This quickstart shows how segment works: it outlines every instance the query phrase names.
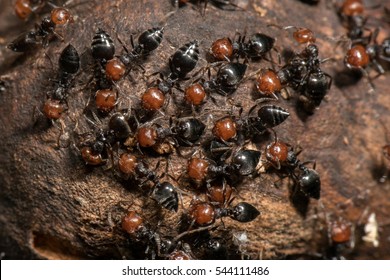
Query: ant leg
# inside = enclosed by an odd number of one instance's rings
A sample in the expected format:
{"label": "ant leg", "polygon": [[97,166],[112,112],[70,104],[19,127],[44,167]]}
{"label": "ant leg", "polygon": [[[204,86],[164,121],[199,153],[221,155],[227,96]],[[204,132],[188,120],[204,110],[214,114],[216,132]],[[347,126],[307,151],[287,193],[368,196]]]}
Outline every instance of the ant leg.
{"label": "ant leg", "polygon": [[[115,28],[112,28],[114,33],[115,33],[116,37],[118,41],[122,46],[126,53],[129,53],[129,51],[123,42],[120,38],[118,33],[113,29]],[[130,37],[131,38],[131,42],[132,40],[132,33]],[[134,47],[132,42],[132,47],[134,48]]]}
{"label": "ant leg", "polygon": [[66,148],[70,146],[70,139],[67,145],[64,145],[66,146],[60,144],[61,138],[62,136],[68,134],[66,133],[65,132],[65,128],[66,126],[63,120],[61,119],[57,120],[60,122],[60,133],[57,138],[57,147],[58,149],[62,148]]}
{"label": "ant leg", "polygon": [[360,69],[365,77],[366,77],[367,80],[369,85],[368,93],[371,94],[371,93],[375,93],[375,85],[374,85],[372,80],[368,73],[365,69],[361,68]]}

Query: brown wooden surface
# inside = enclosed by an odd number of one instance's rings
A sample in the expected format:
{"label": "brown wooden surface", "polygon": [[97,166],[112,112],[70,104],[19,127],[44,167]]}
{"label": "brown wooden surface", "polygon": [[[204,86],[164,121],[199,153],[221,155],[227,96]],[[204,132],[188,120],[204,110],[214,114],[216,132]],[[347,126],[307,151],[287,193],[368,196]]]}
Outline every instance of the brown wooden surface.
{"label": "brown wooden surface", "polygon": [[[345,83],[339,72],[343,69],[341,48],[335,49],[336,42],[329,38],[338,38],[345,32],[334,11],[323,1],[317,6],[308,6],[299,1],[285,0],[281,1],[259,0],[248,3],[245,11],[222,11],[209,3],[205,16],[201,17],[196,5],[189,5],[166,17],[173,9],[168,1],[127,1],[99,1],[71,8],[76,20],[63,31],[66,43],[70,42],[82,53],[86,51],[97,28],[102,27],[115,37],[113,29],[129,44],[129,33],[137,34],[153,26],[166,25],[163,43],[144,65],[148,73],[155,72],[166,66],[169,57],[176,48],[193,39],[201,41],[201,66],[206,66],[205,55],[213,40],[226,36],[233,37],[236,32],[262,32],[275,36],[279,50],[289,46],[296,51],[300,48],[291,41],[291,33],[266,26],[271,23],[283,26],[291,25],[308,27],[317,34],[321,58],[332,57],[337,59],[322,66],[336,79],[326,99],[312,116],[299,117],[293,101],[280,101],[291,113],[290,118],[276,130],[279,137],[294,145],[304,147],[301,157],[305,160],[316,160],[322,183],[322,196],[319,202],[312,200],[305,218],[299,215],[289,200],[287,186],[276,188],[272,183],[278,178],[273,175],[265,175],[255,179],[247,179],[236,189],[239,197],[255,205],[263,213],[255,221],[247,224],[239,224],[225,218],[226,235],[231,243],[231,232],[247,231],[249,241],[242,250],[253,258],[261,257],[267,259],[304,257],[326,251],[327,230],[325,218],[343,217],[355,225],[356,246],[343,254],[348,258],[365,259],[390,259],[390,182],[377,183],[384,170],[381,148],[386,142],[386,133],[381,123],[389,123],[390,97],[388,93],[389,73],[375,80],[376,92],[369,95],[367,81],[363,79],[349,86],[336,86]],[[72,145],[68,148],[58,149],[56,145],[59,130],[34,113],[34,107],[40,107],[50,86],[49,80],[56,71],[58,56],[65,44],[58,41],[52,42],[46,50],[41,49],[30,55],[14,54],[4,46],[23,31],[33,26],[34,22],[22,23],[14,15],[10,1],[2,1],[0,9],[0,73],[7,90],[0,93],[0,252],[6,259],[37,259],[134,258],[134,249],[119,226],[121,218],[130,206],[155,221],[162,216],[165,226],[161,230],[169,234],[175,234],[177,225],[184,211],[181,207],[176,215],[160,209],[134,186],[125,186],[108,170],[86,167]],[[62,135],[61,142],[71,141],[76,120],[80,120],[79,132],[88,131],[81,113],[89,95],[84,83],[88,78],[86,74],[79,74],[76,87],[71,92],[68,112],[63,119],[68,134]],[[147,88],[141,74],[136,71],[133,76],[137,83],[130,83],[127,79],[118,83],[121,90],[121,106],[125,107],[137,98],[125,96],[138,96]],[[370,213],[375,213],[379,226],[379,248],[362,240],[364,226]],[[253,85],[251,81],[246,81],[237,91],[235,99],[247,109],[253,105],[250,95]],[[176,176],[181,172],[185,160],[173,155],[170,159]],[[262,67],[270,67],[268,62],[250,63],[249,73]],[[192,195],[189,191],[183,194],[186,208]],[[116,40],[117,52],[122,48]],[[53,67],[44,52],[53,60]],[[213,108],[212,103],[205,107]]]}

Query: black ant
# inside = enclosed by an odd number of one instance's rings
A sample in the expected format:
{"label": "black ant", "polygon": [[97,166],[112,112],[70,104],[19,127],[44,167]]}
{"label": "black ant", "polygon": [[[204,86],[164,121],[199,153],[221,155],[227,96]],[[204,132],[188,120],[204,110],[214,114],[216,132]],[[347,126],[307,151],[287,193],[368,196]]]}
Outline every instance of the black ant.
{"label": "black ant", "polygon": [[127,176],[132,177],[137,181],[141,181],[140,185],[142,186],[145,182],[149,181],[153,183],[151,197],[155,200],[162,206],[168,210],[177,212],[178,208],[178,194],[175,187],[171,183],[167,182],[161,182],[159,181],[161,177],[157,175],[155,171],[150,170],[147,164],[141,159],[132,154],[128,153],[122,153],[119,158],[118,165],[121,172]]}
{"label": "black ant", "polygon": [[71,76],[75,75],[78,71],[80,67],[80,58],[78,53],[76,49],[70,44],[61,52],[59,60],[59,78],[56,89],[51,93],[49,98],[45,102],[43,109],[44,114],[47,118],[52,120],[59,119],[61,115],[64,111],[67,100],[68,95],[68,91],[72,83],[72,79]]}
{"label": "black ant", "polygon": [[236,91],[239,85],[243,79],[247,68],[247,64],[235,63],[226,63],[219,68],[215,78],[209,80],[204,82],[203,86],[206,92],[210,93],[211,92],[215,92],[221,95],[226,96],[230,95]]}
{"label": "black ant", "polygon": [[344,63],[348,69],[357,69],[363,72],[363,73],[367,78],[371,87],[370,91],[374,90],[374,86],[371,79],[367,72],[365,68],[372,67],[378,74],[374,79],[385,73],[385,69],[382,65],[383,62],[390,63],[390,38],[385,38],[380,45],[377,41],[377,37],[380,29],[376,29],[368,41],[373,41],[373,43],[365,45],[358,43],[351,46],[348,50],[346,54],[344,59]]}
{"label": "black ant", "polygon": [[96,61],[94,69],[94,73],[97,84],[97,89],[110,89],[112,85],[110,81],[107,79],[106,74],[104,70],[106,64],[109,60],[113,59],[115,52],[115,46],[113,41],[111,37],[108,33],[103,30],[99,28],[95,34],[92,40],[91,47],[91,52],[93,57]]}
{"label": "black ant", "polygon": [[[251,116],[252,111],[254,111],[259,104],[257,104],[250,109],[247,117],[242,117],[242,108],[240,111],[240,117],[237,119],[232,116],[227,116],[220,119],[215,122],[212,132],[215,138],[225,143],[232,140],[237,140],[239,141],[259,135],[264,134],[267,130],[277,126],[284,122],[289,116],[288,111],[281,107],[274,105],[264,105],[259,108],[257,112],[257,116]],[[268,98],[263,98],[258,100],[258,103],[274,99]]]}
{"label": "black ant", "polygon": [[291,146],[283,142],[278,140],[275,133],[275,140],[266,147],[264,154],[263,161],[267,164],[272,165],[274,168],[279,169],[283,166],[287,168],[290,175],[294,179],[293,193],[298,192],[302,193],[306,196],[311,197],[315,199],[319,199],[320,197],[321,184],[320,177],[317,171],[315,171],[315,162],[312,169],[305,166],[310,162],[302,162],[297,158],[301,151],[296,152]]}
{"label": "black ant", "polygon": [[107,77],[114,81],[120,80],[133,66],[137,62],[145,58],[160,45],[163,37],[164,28],[152,28],[143,32],[138,38],[138,44],[134,46],[133,36],[131,36],[131,44],[133,49],[130,53],[128,50],[121,41],[120,41],[126,53],[119,56],[108,61],[105,66],[105,70]]}
{"label": "black ant", "polygon": [[321,61],[318,56],[318,47],[314,44],[310,44],[301,52],[296,54],[289,60],[287,64],[280,69],[277,73],[279,79],[282,86],[289,86],[301,93],[299,100],[303,103],[303,107],[307,113],[312,113],[315,108],[318,107],[330,88],[332,83],[332,77],[328,74],[320,69],[320,64],[324,62],[324,60]]}
{"label": "black ant", "polygon": [[213,57],[217,60],[222,61],[226,60],[229,61],[235,57],[243,57],[247,59],[253,59],[262,58],[273,49],[274,49],[275,39],[265,34],[261,33],[255,33],[246,41],[246,36],[239,36],[238,40],[233,41],[229,38],[222,38],[215,41],[212,45],[210,50]]}
{"label": "black ant", "polygon": [[[186,103],[191,106],[193,110],[204,103],[207,95],[212,94],[210,93],[215,92],[225,97],[234,93],[243,79],[247,68],[247,64],[235,63],[226,63],[219,68],[217,73],[215,77],[211,79],[210,68],[209,71],[209,80],[207,81],[203,80],[203,78],[198,79],[195,81],[188,87],[184,90],[184,97]],[[210,98],[215,102],[216,102],[213,97]],[[180,92],[182,90],[179,88]]]}
{"label": "black ant", "polygon": [[122,219],[121,227],[130,237],[134,241],[141,241],[149,246],[146,251],[152,250],[152,260],[156,257],[176,260],[193,259],[195,258],[191,251],[188,244],[179,241],[186,236],[196,234],[211,229],[213,226],[201,227],[195,229],[186,231],[179,234],[174,237],[166,236],[162,236],[157,230],[152,228],[144,219],[143,217],[133,210],[130,210]]}
{"label": "black ant", "polygon": [[235,169],[233,165],[224,163],[222,164],[216,164],[213,160],[209,159],[196,157],[192,157],[192,158],[188,160],[187,169],[187,174],[189,178],[198,184],[205,182],[209,188],[210,187],[210,183],[217,178],[220,177],[228,178],[234,174]]}
{"label": "black ant", "polygon": [[195,68],[199,58],[199,46],[197,40],[190,42],[181,47],[170,57],[169,62],[170,73],[165,77],[159,72],[161,80],[159,80],[157,86],[148,88],[141,98],[142,100],[142,107],[149,111],[155,111],[160,109],[165,103],[165,95],[171,91],[173,87],[175,87],[178,81],[185,79],[186,75],[190,72]]}
{"label": "black ant", "polygon": [[153,147],[158,152],[158,146],[167,139],[169,138],[173,139],[175,147],[178,147],[182,145],[193,146],[200,138],[204,132],[205,126],[199,119],[195,118],[186,118],[182,119],[178,119],[174,124],[170,118],[170,126],[166,129],[159,125],[144,125],[137,130],[137,135],[138,145],[144,148]]}
{"label": "black ant", "polygon": [[104,128],[103,124],[97,116],[93,112],[92,114],[94,121],[87,118],[85,119],[96,129],[92,132],[89,132],[78,135],[79,140],[77,145],[80,151],[82,157],[86,164],[94,166],[105,164],[107,154],[110,155],[112,164],[113,164],[113,154],[112,147],[116,144],[121,143],[132,135],[132,131],[127,121],[126,116],[119,112],[117,112],[110,117],[108,124],[108,128]]}
{"label": "black ant", "polygon": [[55,32],[56,27],[65,25],[69,22],[74,21],[70,13],[67,9],[63,8],[54,8],[51,12],[51,16],[44,18],[40,24],[36,26],[35,30],[23,33],[10,43],[7,47],[15,52],[26,52],[34,50],[39,45],[46,47],[50,40],[53,35],[61,39],[63,39],[61,35]]}
{"label": "black ant", "polygon": [[192,199],[189,210],[189,215],[193,223],[199,226],[205,226],[210,225],[214,223],[216,219],[224,217],[229,217],[234,220],[243,223],[252,222],[260,213],[254,206],[246,202],[241,202],[233,207],[227,206],[228,207],[223,206],[219,207],[211,203],[202,201],[198,199]]}

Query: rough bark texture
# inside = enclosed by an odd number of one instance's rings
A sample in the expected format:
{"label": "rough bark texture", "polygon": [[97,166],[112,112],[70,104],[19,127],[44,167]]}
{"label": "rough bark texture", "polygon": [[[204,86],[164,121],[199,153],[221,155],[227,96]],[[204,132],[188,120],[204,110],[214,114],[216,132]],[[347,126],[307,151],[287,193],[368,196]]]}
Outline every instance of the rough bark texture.
{"label": "rough bark texture", "polygon": [[[290,48],[297,50],[301,48],[293,43],[290,33],[266,25],[271,23],[283,26],[291,25],[311,28],[317,35],[321,58],[332,57],[337,59],[322,66],[334,77],[334,84],[327,97],[315,114],[310,116],[299,114],[293,100],[281,100],[282,105],[290,109],[291,117],[276,130],[279,138],[304,149],[300,157],[305,160],[316,160],[322,183],[322,192],[320,201],[311,200],[306,217],[300,215],[289,199],[289,193],[286,185],[276,188],[273,183],[278,177],[272,174],[246,180],[236,188],[238,198],[252,203],[263,213],[255,221],[243,225],[225,218],[225,230],[222,226],[213,235],[217,236],[223,233],[233,251],[232,232],[246,231],[249,241],[238,249],[253,258],[261,257],[265,259],[311,257],[317,253],[324,254],[327,249],[327,220],[342,217],[355,226],[355,247],[342,253],[346,258],[367,259],[390,259],[390,182],[378,183],[378,179],[386,169],[381,148],[386,142],[386,132],[381,124],[389,123],[390,97],[387,93],[389,84],[388,73],[375,80],[376,92],[369,95],[367,81],[362,79],[346,85],[340,74],[344,67],[342,63],[342,48],[335,49],[336,43],[328,38],[337,38],[345,32],[332,8],[327,8],[324,0],[317,6],[310,6],[298,1],[254,1],[247,3],[246,11],[223,11],[208,3],[206,14],[202,17],[196,5],[189,4],[167,17],[168,13],[174,9],[168,1],[126,1],[116,0],[82,4],[71,9],[76,21],[62,30],[66,42],[54,41],[46,48],[24,55],[13,53],[4,46],[23,31],[33,27],[34,21],[23,23],[16,18],[8,1],[2,1],[0,29],[0,73],[6,89],[0,93],[0,127],[1,131],[0,158],[0,253],[6,259],[35,259],[136,258],[140,256],[138,247],[132,244],[120,228],[120,221],[128,208],[135,209],[149,218],[152,225],[159,219],[164,220],[160,231],[173,235],[185,209],[180,208],[177,214],[162,210],[135,186],[124,183],[108,169],[86,167],[72,145],[60,149],[56,146],[60,123],[52,125],[34,112],[36,107],[40,108],[51,85],[49,79],[55,78],[58,55],[69,41],[82,53],[87,52],[94,33],[99,26],[115,36],[113,29],[129,45],[129,33],[137,34],[153,26],[166,25],[163,43],[144,65],[148,74],[167,67],[167,62],[174,49],[193,39],[201,41],[201,57],[205,58],[208,48],[215,39],[227,36],[232,38],[236,31],[249,33],[260,32],[276,36],[278,49]],[[90,70],[83,68],[69,99],[69,111],[64,115],[65,131],[60,140],[72,142],[76,121],[80,123],[76,131],[83,132],[89,130],[83,117],[83,110],[90,92],[85,86]],[[139,82],[122,81],[118,83],[121,93],[121,106],[125,109],[147,86],[140,71],[135,71],[132,78]],[[375,213],[379,226],[379,247],[363,241],[364,226],[370,213]],[[250,94],[254,82],[248,81],[241,85],[234,99],[248,109],[253,105]],[[176,177],[183,169],[184,159],[173,155],[170,159]],[[268,62],[250,63],[249,73],[263,67],[270,67]],[[186,208],[193,193],[187,190],[183,195]],[[205,66],[207,61],[201,60],[199,66]],[[117,50],[122,48],[116,40]],[[263,147],[269,137],[258,147]],[[53,60],[53,66],[45,54]],[[212,103],[205,106],[213,109]]]}

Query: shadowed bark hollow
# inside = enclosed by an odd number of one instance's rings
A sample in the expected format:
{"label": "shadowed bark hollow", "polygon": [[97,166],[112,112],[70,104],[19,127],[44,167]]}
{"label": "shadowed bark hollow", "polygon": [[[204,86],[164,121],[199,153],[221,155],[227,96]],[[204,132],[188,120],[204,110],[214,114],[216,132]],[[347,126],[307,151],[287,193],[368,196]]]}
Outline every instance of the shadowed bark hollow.
{"label": "shadowed bark hollow", "polygon": [[[17,19],[10,1],[2,1],[0,9],[0,72],[1,76],[0,109],[1,142],[0,147],[0,253],[7,259],[114,259],[143,257],[144,247],[131,241],[121,229],[120,222],[127,209],[134,209],[145,216],[154,228],[162,220],[159,230],[165,235],[175,236],[190,200],[196,192],[183,188],[184,210],[180,204],[178,213],[172,213],[162,209],[134,184],[125,183],[113,172],[102,167],[93,168],[85,165],[74,146],[75,134],[90,131],[83,115],[85,106],[93,91],[86,85],[92,72],[87,60],[91,40],[98,27],[104,29],[116,39],[116,33],[131,50],[130,33],[136,36],[150,27],[165,26],[164,38],[161,45],[144,63],[145,73],[135,68],[130,77],[118,82],[120,108],[136,107],[140,95],[147,87],[146,76],[157,71],[168,71],[167,61],[175,49],[192,40],[200,41],[201,58],[198,68],[207,66],[206,55],[212,42],[218,38],[235,36],[236,32],[250,34],[262,32],[277,38],[276,45],[279,50],[291,49],[297,51],[304,48],[293,43],[291,32],[266,25],[308,27],[316,34],[321,58],[335,58],[320,67],[336,78],[326,98],[313,115],[304,115],[294,106],[297,94],[293,92],[290,100],[281,99],[280,104],[289,109],[290,117],[276,129],[278,137],[294,146],[302,147],[301,160],[315,160],[322,183],[321,200],[311,200],[302,211],[302,202],[289,199],[288,179],[275,183],[279,177],[275,174],[265,174],[255,178],[248,178],[236,186],[236,201],[247,201],[261,211],[261,215],[252,222],[243,224],[227,219],[212,235],[223,239],[229,249],[230,258],[238,258],[244,255],[254,258],[274,259],[283,258],[308,258],[325,256],[329,250],[328,222],[342,217],[353,225],[356,246],[339,253],[347,258],[366,259],[390,259],[390,182],[378,183],[379,178],[386,172],[386,163],[382,155],[382,146],[386,144],[386,131],[383,125],[389,123],[390,97],[388,93],[389,77],[388,72],[375,80],[375,93],[368,93],[368,82],[364,79],[346,81],[350,74],[343,75],[343,48],[336,48],[336,39],[345,33],[333,8],[328,8],[325,0],[314,6],[291,0],[273,1],[269,0],[236,1],[246,9],[233,11],[219,9],[209,1],[205,15],[201,16],[200,10],[204,5],[188,4],[176,11],[169,1],[136,0],[116,1],[93,1],[69,7],[75,20],[60,31],[65,41],[53,40],[46,49],[41,48],[29,54],[18,54],[12,52],[5,46],[21,32],[31,29],[39,19],[34,17],[25,23]],[[42,117],[36,108],[41,108],[47,92],[54,86],[50,79],[56,79],[58,56],[67,43],[73,44],[82,56],[82,67],[70,92],[68,108],[61,121],[53,125]],[[242,84],[233,96],[233,102],[242,105],[245,112],[255,104],[252,99],[253,81],[249,79]],[[364,226],[373,212],[377,217],[379,247],[363,240]],[[210,99],[204,108],[215,114],[215,119],[226,114],[225,110],[230,110],[229,102],[217,96],[218,109]],[[174,153],[169,159],[168,171],[175,177],[179,177],[187,160]],[[266,61],[249,62],[247,74],[272,65]],[[247,233],[247,240],[238,246],[234,244],[233,235]],[[174,114],[174,104],[172,95],[165,115]],[[272,136],[268,136],[256,145],[262,150]],[[198,244],[191,244],[194,254],[202,257]],[[123,50],[121,44],[115,39],[117,54]],[[151,167],[159,159],[150,156]],[[57,148],[58,137],[61,144],[69,147]],[[165,172],[163,162],[158,173]],[[63,123],[64,131],[59,130]]]}

